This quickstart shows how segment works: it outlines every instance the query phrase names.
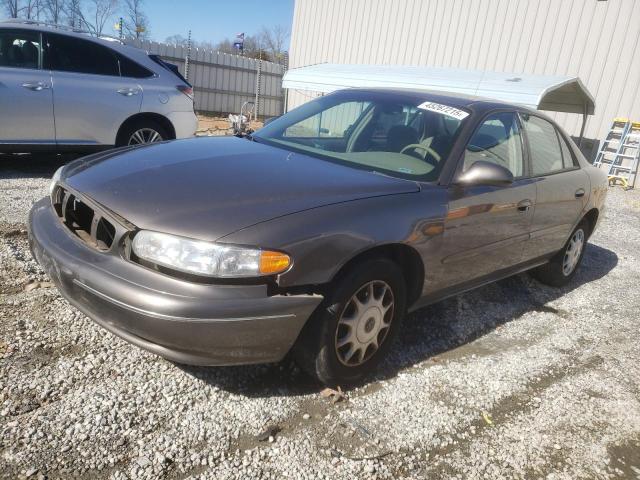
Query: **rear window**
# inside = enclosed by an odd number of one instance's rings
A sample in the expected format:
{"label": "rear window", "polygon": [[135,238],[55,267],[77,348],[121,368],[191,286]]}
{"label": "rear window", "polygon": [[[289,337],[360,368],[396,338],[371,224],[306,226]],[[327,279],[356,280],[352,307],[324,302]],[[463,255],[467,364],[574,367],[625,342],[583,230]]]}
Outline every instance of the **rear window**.
{"label": "rear window", "polygon": [[187,85],[191,87],[192,86],[183,76],[180,72],[177,66],[164,61],[164,60],[157,55],[149,55],[149,58],[162,67],[173,74]]}
{"label": "rear window", "polygon": [[534,115],[522,114],[524,126],[529,142],[531,157],[532,174],[535,176],[553,173],[564,169],[563,156],[557,133],[555,127],[547,121]]}
{"label": "rear window", "polygon": [[153,76],[153,74],[151,71],[132,60],[122,55],[118,54],[117,55],[120,67],[120,72],[121,76],[125,77],[134,78],[147,78]]}

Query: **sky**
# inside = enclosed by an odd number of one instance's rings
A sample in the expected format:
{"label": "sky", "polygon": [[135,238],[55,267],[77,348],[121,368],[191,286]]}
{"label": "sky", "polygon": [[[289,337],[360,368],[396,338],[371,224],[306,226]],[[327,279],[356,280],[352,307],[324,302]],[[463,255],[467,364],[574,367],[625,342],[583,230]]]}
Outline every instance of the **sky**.
{"label": "sky", "polygon": [[249,35],[259,32],[263,26],[284,25],[290,29],[292,24],[294,0],[146,0],[144,10],[149,19],[149,32],[152,39],[158,41],[164,41],[167,37],[178,34],[187,37],[190,28],[192,32],[192,38],[197,41],[208,41],[214,44],[226,38],[233,39],[237,33],[244,32]]}

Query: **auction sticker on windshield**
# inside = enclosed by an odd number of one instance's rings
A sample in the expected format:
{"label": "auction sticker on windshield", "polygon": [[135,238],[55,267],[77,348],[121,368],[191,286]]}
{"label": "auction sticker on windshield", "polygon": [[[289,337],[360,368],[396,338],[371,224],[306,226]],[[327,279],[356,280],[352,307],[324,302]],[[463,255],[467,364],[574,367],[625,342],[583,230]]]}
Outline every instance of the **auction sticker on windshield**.
{"label": "auction sticker on windshield", "polygon": [[457,119],[462,120],[467,117],[469,113],[465,111],[446,105],[441,104],[427,101],[420,104],[417,108],[434,112],[443,114]]}

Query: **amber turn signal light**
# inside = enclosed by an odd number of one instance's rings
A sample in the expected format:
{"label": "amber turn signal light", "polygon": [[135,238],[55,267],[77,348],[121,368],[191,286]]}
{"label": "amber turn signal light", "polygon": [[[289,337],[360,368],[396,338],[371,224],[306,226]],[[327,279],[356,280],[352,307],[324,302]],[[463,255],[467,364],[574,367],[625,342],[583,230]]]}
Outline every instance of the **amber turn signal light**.
{"label": "amber turn signal light", "polygon": [[262,251],[260,257],[260,273],[263,275],[269,275],[281,273],[288,269],[291,264],[291,260],[289,256],[283,253],[274,251]]}

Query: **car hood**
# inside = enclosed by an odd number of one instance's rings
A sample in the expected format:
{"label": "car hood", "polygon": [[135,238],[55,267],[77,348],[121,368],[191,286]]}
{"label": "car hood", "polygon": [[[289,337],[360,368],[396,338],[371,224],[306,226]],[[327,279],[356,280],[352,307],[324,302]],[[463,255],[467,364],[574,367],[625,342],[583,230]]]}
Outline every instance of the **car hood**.
{"label": "car hood", "polygon": [[345,166],[236,137],[207,137],[158,144],[93,155],[69,164],[62,172],[63,182],[140,228],[166,232],[206,240],[214,240],[243,228],[278,217],[331,204],[384,195],[416,192],[420,190],[417,183]]}

